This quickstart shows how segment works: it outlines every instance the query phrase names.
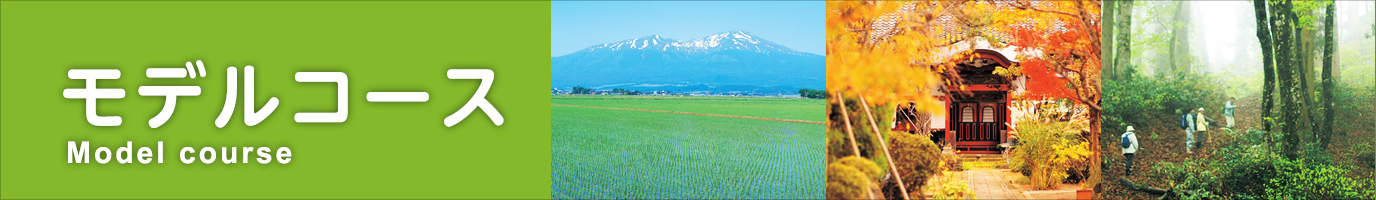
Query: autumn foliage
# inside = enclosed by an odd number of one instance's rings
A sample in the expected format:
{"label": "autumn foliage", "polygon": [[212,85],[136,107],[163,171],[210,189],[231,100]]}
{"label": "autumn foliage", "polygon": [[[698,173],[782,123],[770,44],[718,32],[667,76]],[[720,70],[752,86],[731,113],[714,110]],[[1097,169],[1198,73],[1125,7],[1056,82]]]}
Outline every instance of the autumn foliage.
{"label": "autumn foliage", "polygon": [[1015,39],[1009,43],[1013,46],[1018,47],[1020,64],[1023,74],[1030,80],[1025,86],[1028,92],[1023,96],[1028,99],[1063,98],[1074,100],[1082,104],[1091,104],[1097,106],[1096,102],[1100,95],[1099,86],[1099,46],[1097,30],[1098,26],[1082,28],[1092,28],[1096,30],[1087,31],[1067,25],[1062,29],[1040,30],[1034,27],[1022,26],[1014,26],[1010,32]]}
{"label": "autumn foliage", "polygon": [[[932,94],[957,92],[965,88],[958,73],[961,59],[970,59],[978,43],[1001,49],[1012,47],[1020,64],[997,69],[995,73],[1009,77],[1027,76],[1026,92],[1017,98],[1026,99],[1067,99],[1090,108],[1091,127],[1096,127],[1099,95],[1099,1],[828,1],[827,6],[827,90],[835,100],[866,100],[863,106],[884,107],[911,102],[915,111],[943,115],[946,107]],[[877,117],[882,119],[869,121],[884,121],[884,116],[849,116],[853,118]],[[1097,138],[1097,128],[1090,128],[1091,138]],[[1091,141],[1090,147],[1098,147],[1097,142]]]}
{"label": "autumn foliage", "polygon": [[959,76],[952,76],[956,70],[951,61],[965,58],[973,49],[954,51],[964,41],[984,40],[995,47],[1012,46],[1019,52],[1016,57],[1021,63],[1013,73],[1028,76],[1026,99],[1065,98],[1097,108],[1099,60],[1099,1],[931,1],[917,2],[895,1],[830,1],[828,5],[827,21],[828,91],[845,95],[865,97],[871,105],[913,101],[921,111],[939,112],[943,110],[931,94],[940,84],[959,86]]}
{"label": "autumn foliage", "polygon": [[938,111],[943,110],[937,100],[932,97],[930,92],[940,81],[931,68],[919,67],[918,63],[933,63],[936,49],[931,45],[935,40],[927,35],[925,29],[919,28],[923,17],[917,13],[895,12],[903,8],[928,10],[927,4],[916,4],[892,1],[832,1],[828,3],[827,24],[827,55],[828,91],[834,93],[838,92],[845,96],[858,96],[864,98],[872,105],[882,105],[894,102],[913,101],[921,111]]}

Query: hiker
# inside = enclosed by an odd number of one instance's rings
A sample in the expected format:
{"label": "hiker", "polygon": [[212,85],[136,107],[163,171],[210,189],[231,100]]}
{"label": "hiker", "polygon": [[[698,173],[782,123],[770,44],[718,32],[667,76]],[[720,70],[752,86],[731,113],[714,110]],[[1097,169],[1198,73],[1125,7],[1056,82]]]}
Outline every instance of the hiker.
{"label": "hiker", "polygon": [[1126,170],[1125,176],[1132,176],[1132,166],[1134,155],[1140,148],[1140,145],[1134,132],[1134,128],[1131,126],[1127,126],[1126,131],[1122,136],[1122,153],[1126,159],[1125,172]]}
{"label": "hiker", "polygon": [[1194,111],[1195,110],[1187,109],[1187,113],[1181,117],[1181,125],[1184,130],[1185,128],[1185,146],[1187,150],[1187,153],[1192,153],[1192,147],[1194,143],[1195,122]]}
{"label": "hiker", "polygon": [[1196,127],[1195,127],[1198,132],[1197,136],[1205,138],[1203,140],[1197,142],[1195,148],[1202,148],[1202,146],[1205,146],[1209,138],[1206,134],[1208,123],[1210,121],[1204,114],[1204,108],[1200,107],[1198,112],[1196,114],[1197,118],[1196,123]]}
{"label": "hiker", "polygon": [[1227,125],[1226,128],[1230,130],[1233,128],[1235,122],[1234,119],[1234,109],[1237,107],[1232,102],[1236,99],[1232,97],[1230,97],[1228,101],[1225,103],[1224,108],[1224,114],[1226,121]]}

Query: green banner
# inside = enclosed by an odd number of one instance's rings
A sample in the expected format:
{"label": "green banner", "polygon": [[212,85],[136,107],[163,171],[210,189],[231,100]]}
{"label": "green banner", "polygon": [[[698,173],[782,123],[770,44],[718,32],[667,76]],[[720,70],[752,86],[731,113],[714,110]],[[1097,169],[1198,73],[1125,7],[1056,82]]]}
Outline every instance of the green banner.
{"label": "green banner", "polygon": [[550,198],[549,2],[283,2],[261,1],[229,2],[78,2],[0,1],[0,135],[0,198],[390,198]]}

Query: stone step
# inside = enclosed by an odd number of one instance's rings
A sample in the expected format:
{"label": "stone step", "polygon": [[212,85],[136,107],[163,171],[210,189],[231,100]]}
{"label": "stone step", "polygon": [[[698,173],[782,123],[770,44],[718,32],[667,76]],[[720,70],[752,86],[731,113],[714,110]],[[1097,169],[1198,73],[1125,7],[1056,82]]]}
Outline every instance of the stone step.
{"label": "stone step", "polygon": [[986,163],[995,164],[995,168],[1005,169],[1009,167],[1006,159],[1004,158],[1002,154],[959,154],[960,160],[962,163],[966,163],[979,162]]}
{"label": "stone step", "polygon": [[994,158],[992,159],[1002,159],[1005,157],[1001,154],[959,154],[959,156],[963,159],[977,159],[981,160]]}

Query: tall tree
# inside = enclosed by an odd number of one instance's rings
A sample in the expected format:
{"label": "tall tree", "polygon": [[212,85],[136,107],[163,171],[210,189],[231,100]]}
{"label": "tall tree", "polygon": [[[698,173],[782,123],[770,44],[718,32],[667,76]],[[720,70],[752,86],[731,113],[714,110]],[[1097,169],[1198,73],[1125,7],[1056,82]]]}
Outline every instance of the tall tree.
{"label": "tall tree", "polygon": [[[930,94],[942,83],[939,74],[952,68],[948,66],[931,67],[916,63],[926,63],[936,57],[945,42],[929,29],[934,18],[916,16],[940,16],[951,10],[956,2],[939,2],[935,4],[881,1],[829,1],[827,7],[827,65],[832,67],[827,68],[827,91],[835,93],[833,97],[845,107],[844,98],[851,97],[869,100],[858,105],[863,107],[895,104],[901,102],[909,103],[912,109],[919,112],[943,112],[945,107]],[[909,172],[899,172],[882,137],[873,149],[882,149],[891,174],[896,177],[899,196],[909,199],[908,187],[919,187],[923,185],[907,183],[927,180],[904,180]],[[854,139],[850,126],[851,116],[842,110],[848,136]],[[868,113],[857,119],[873,119]]]}
{"label": "tall tree", "polygon": [[1115,45],[1116,52],[1112,54],[1115,59],[1112,63],[1115,75],[1124,74],[1131,62],[1132,56],[1131,48],[1132,26],[1132,15],[1134,2],[1130,0],[1116,3],[1118,7],[1117,13],[1116,24],[1110,26],[1116,26],[1118,30]]}
{"label": "tall tree", "polygon": [[1335,46],[1334,40],[1335,17],[1336,10],[1335,6],[1336,2],[1330,0],[1325,7],[1324,36],[1323,56],[1324,55],[1322,70],[1323,70],[1322,79],[1323,95],[1322,93],[1324,115],[1324,119],[1322,125],[1323,130],[1321,132],[1320,143],[1322,148],[1326,150],[1333,134],[1334,117],[1333,102],[1333,66]]}
{"label": "tall tree", "polygon": [[1295,73],[1300,69],[1296,52],[1295,30],[1297,22],[1291,0],[1276,1],[1272,10],[1273,30],[1277,46],[1276,55],[1280,87],[1282,123],[1278,125],[1283,133],[1284,145],[1284,154],[1288,159],[1299,159],[1302,141],[1299,136],[1305,135],[1297,124],[1301,118],[1303,88],[1299,87],[1300,77]]}
{"label": "tall tree", "polygon": [[1100,47],[1106,52],[1101,52],[1101,55],[1107,55],[1105,56],[1101,56],[1101,63],[1104,63],[1104,67],[1101,68],[1101,76],[1106,80],[1115,80],[1118,78],[1115,70],[1116,66],[1114,62],[1115,57],[1113,52],[1115,49],[1115,39],[1111,38],[1116,36],[1115,32],[1117,28],[1115,20],[1117,17],[1117,1],[1103,1],[1103,13],[1101,13],[1102,23],[1108,25],[1100,30],[1105,38],[1101,39]]}
{"label": "tall tree", "polygon": [[[1043,1],[1040,6],[1024,2],[1013,3],[1014,11],[1000,19],[1016,22],[1031,18],[1054,20],[1064,22],[1064,27],[1049,26],[1013,27],[1012,37],[1017,38],[1011,44],[1027,55],[1032,55],[1021,63],[1024,72],[1040,68],[1063,72],[1057,79],[1041,80],[1036,82],[1051,81],[1064,81],[1063,87],[1070,91],[1062,97],[1088,107],[1089,127],[1099,127],[1099,119],[1102,109],[1099,104],[1101,99],[1101,77],[1099,73],[1101,65],[1101,5],[1099,1]],[[1089,144],[1094,155],[1089,158],[1090,169],[1100,169],[1101,160],[1100,129],[1092,128],[1088,130]],[[1089,184],[1097,187],[1102,175],[1101,170],[1090,170]]]}
{"label": "tall tree", "polygon": [[1253,4],[1257,27],[1256,33],[1262,50],[1263,60],[1263,71],[1264,77],[1262,103],[1263,130],[1268,132],[1272,130],[1273,121],[1270,120],[1275,99],[1274,95],[1275,91],[1275,61],[1274,56],[1275,49],[1271,32],[1272,22],[1269,15],[1268,4],[1263,0],[1253,0]]}
{"label": "tall tree", "polygon": [[[1314,83],[1315,57],[1314,55],[1317,51],[1319,46],[1316,41],[1317,34],[1315,22],[1318,21],[1313,19],[1318,8],[1315,4],[1323,2],[1302,1],[1300,2],[1291,2],[1292,12],[1295,16],[1295,41],[1297,41],[1295,49],[1296,59],[1298,63],[1296,73],[1297,78],[1301,95],[1300,114],[1300,119],[1292,121],[1298,128],[1308,130],[1304,136],[1315,138],[1320,126],[1316,126],[1313,113],[1314,95]],[[1296,6],[1295,3],[1300,3],[1300,6]]]}
{"label": "tall tree", "polygon": [[1171,43],[1169,44],[1170,66],[1173,73],[1184,71],[1189,72],[1193,72],[1189,61],[1190,55],[1190,45],[1191,19],[1189,1],[1175,1],[1176,5],[1175,12],[1172,19],[1176,23],[1171,23],[1173,27],[1171,27]]}

